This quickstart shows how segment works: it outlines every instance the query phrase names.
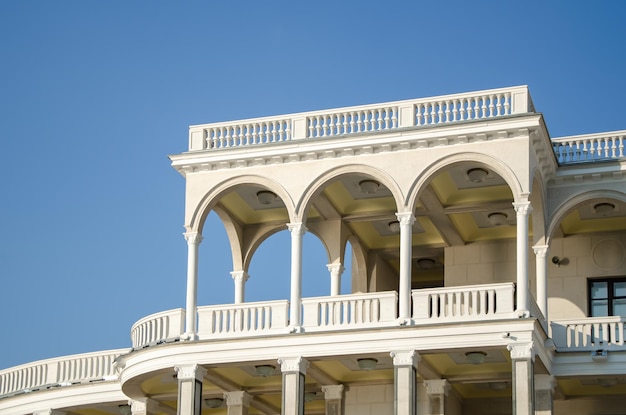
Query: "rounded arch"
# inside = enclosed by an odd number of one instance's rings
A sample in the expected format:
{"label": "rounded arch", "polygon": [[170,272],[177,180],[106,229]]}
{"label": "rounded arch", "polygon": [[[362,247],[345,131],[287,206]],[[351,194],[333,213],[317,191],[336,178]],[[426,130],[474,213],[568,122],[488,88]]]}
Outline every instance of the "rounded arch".
{"label": "rounded arch", "polygon": [[403,195],[395,180],[387,173],[377,168],[362,164],[355,164],[341,166],[333,168],[321,174],[307,186],[296,206],[296,212],[297,220],[304,222],[304,218],[306,218],[310,204],[313,198],[323,191],[325,185],[332,180],[343,175],[352,174],[359,174],[375,180],[387,187],[391,193],[397,206],[402,206]]}
{"label": "rounded arch", "polygon": [[548,245],[552,237],[552,236],[563,219],[580,204],[595,199],[614,199],[626,203],[626,193],[608,190],[595,190],[583,192],[568,199],[555,208],[554,212],[548,216],[548,226],[547,233]]}
{"label": "rounded arch", "polygon": [[468,152],[445,156],[435,161],[422,170],[413,183],[407,196],[406,206],[410,209],[416,204],[420,191],[425,187],[436,173],[442,170],[446,167],[456,163],[469,162],[481,164],[485,166],[502,177],[512,191],[514,202],[523,202],[528,194],[528,190],[523,187],[512,169],[502,161],[491,156],[479,153]]}
{"label": "rounded arch", "polygon": [[185,226],[188,232],[196,231],[201,233],[207,216],[210,211],[215,205],[221,196],[229,190],[237,186],[244,185],[256,185],[267,189],[275,193],[284,203],[291,221],[293,221],[295,211],[293,201],[290,194],[278,183],[265,177],[257,175],[244,175],[233,178],[230,178],[219,183],[207,191],[196,206],[189,221]]}

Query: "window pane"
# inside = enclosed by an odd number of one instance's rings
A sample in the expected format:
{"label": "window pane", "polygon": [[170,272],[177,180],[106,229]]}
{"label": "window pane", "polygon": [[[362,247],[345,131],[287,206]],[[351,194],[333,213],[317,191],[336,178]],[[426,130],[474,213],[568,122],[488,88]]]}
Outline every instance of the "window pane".
{"label": "window pane", "polygon": [[613,315],[620,316],[626,316],[626,299],[617,299],[613,301]]}
{"label": "window pane", "polygon": [[593,300],[591,303],[591,313],[590,313],[592,317],[608,316],[608,300]]}
{"label": "window pane", "polygon": [[614,290],[614,296],[617,297],[626,297],[626,282],[616,282],[613,284]]}
{"label": "window pane", "polygon": [[607,282],[605,281],[603,282],[593,282],[591,288],[591,298],[593,299],[604,298],[608,298]]}

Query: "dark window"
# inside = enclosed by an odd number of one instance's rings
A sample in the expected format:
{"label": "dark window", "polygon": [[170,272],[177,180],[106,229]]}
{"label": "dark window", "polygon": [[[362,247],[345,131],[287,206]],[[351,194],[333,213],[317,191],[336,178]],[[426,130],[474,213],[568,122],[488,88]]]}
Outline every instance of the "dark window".
{"label": "dark window", "polygon": [[622,277],[620,278],[594,279],[588,279],[589,307],[589,316],[593,317],[610,316],[626,316],[626,278]]}

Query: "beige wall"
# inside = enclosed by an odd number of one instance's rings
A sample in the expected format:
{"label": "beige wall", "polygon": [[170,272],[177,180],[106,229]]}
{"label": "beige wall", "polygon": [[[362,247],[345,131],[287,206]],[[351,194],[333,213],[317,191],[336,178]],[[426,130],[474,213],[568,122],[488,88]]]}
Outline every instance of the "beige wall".
{"label": "beige wall", "polygon": [[[550,319],[567,319],[587,316],[587,279],[595,277],[626,276],[626,234],[616,232],[583,236],[576,236],[552,239],[547,259],[548,275],[548,292],[549,302],[548,307]],[[516,242],[511,240],[494,243],[475,243],[459,247],[450,247],[445,249],[445,286],[458,286],[485,283],[516,282]],[[534,252],[529,253],[529,275],[531,292],[535,298],[536,289]],[[559,266],[554,265],[550,259],[556,255],[564,262]]]}

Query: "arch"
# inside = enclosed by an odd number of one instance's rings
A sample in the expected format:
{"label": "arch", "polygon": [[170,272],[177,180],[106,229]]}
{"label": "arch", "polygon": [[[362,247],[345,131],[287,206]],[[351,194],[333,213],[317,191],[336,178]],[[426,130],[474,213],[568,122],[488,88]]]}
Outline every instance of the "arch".
{"label": "arch", "polygon": [[386,186],[391,192],[397,206],[401,206],[403,198],[402,193],[394,179],[387,173],[377,168],[362,164],[350,164],[333,168],[323,173],[311,182],[306,187],[301,198],[296,205],[296,214],[297,220],[304,222],[312,199],[324,190],[324,185],[330,181],[343,175],[352,174],[361,174],[377,181]]}
{"label": "arch", "polygon": [[220,196],[236,186],[245,185],[257,185],[265,188],[273,192],[282,199],[291,221],[295,215],[295,211],[293,201],[290,194],[278,183],[265,177],[258,175],[246,175],[230,178],[219,183],[207,191],[196,206],[189,221],[185,226],[188,232],[196,231],[201,233],[208,213],[215,205]]}
{"label": "arch", "polygon": [[548,229],[547,231],[548,245],[557,227],[566,216],[580,204],[595,199],[614,199],[626,203],[626,193],[602,189],[600,190],[586,191],[581,193],[566,200],[554,210],[554,211],[548,218]]}
{"label": "arch", "polygon": [[422,170],[412,185],[407,196],[406,207],[410,210],[415,206],[420,192],[432,178],[435,174],[442,170],[446,167],[456,163],[467,162],[479,163],[484,165],[502,177],[512,191],[514,202],[521,202],[526,200],[528,193],[522,186],[514,172],[511,168],[502,161],[491,156],[479,153],[468,152],[450,155],[445,156],[435,161]]}

